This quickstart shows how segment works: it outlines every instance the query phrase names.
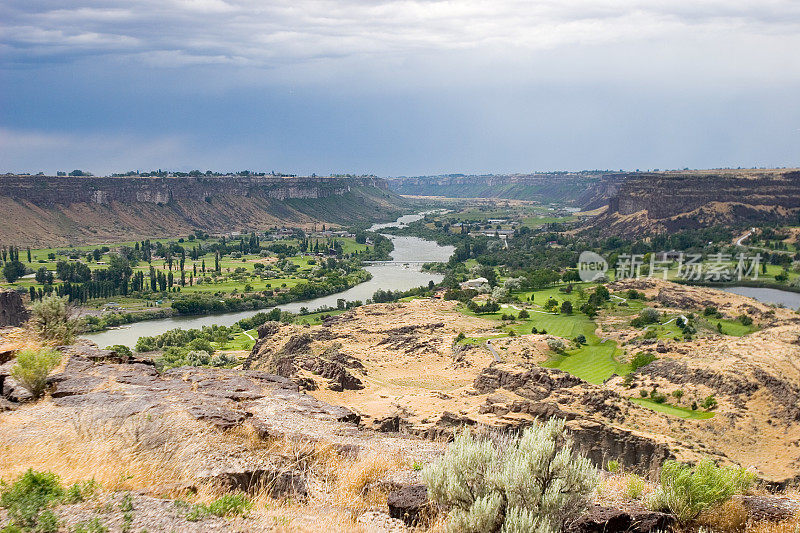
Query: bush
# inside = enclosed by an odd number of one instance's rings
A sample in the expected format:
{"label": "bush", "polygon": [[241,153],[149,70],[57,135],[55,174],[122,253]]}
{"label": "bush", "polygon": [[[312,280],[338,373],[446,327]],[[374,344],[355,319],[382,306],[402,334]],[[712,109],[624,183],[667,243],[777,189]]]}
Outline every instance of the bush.
{"label": "bush", "polygon": [[229,367],[237,365],[239,362],[237,358],[233,355],[225,353],[221,353],[213,356],[210,361],[210,365],[214,367]]}
{"label": "bush", "polygon": [[533,531],[545,533],[560,532],[564,524],[576,519],[587,507],[598,480],[598,473],[589,460],[574,453],[572,440],[565,433],[564,420],[551,419],[543,423],[537,422],[531,427],[525,429],[521,437],[498,442],[473,438],[466,430],[458,435],[441,460],[425,467],[422,474],[428,488],[429,498],[448,511],[448,530],[465,533],[502,532],[511,533]]}
{"label": "bush", "polygon": [[252,502],[245,494],[239,493],[223,495],[216,500],[207,505],[203,504],[197,504],[192,507],[187,515],[187,520],[192,521],[200,520],[205,517],[211,515],[220,517],[244,515],[252,506]]}
{"label": "bush", "polygon": [[639,316],[632,320],[631,325],[634,327],[641,327],[649,324],[658,323],[660,316],[657,309],[651,308],[645,308],[640,311]]}
{"label": "bush", "polygon": [[35,350],[27,349],[19,352],[16,363],[11,370],[11,376],[36,399],[42,396],[46,388],[48,374],[61,362],[61,354],[55,351],[46,349]]}
{"label": "bush", "polygon": [[38,472],[30,469],[9,486],[4,484],[0,489],[0,506],[6,509],[12,526],[16,526],[21,531],[27,530],[42,532],[54,532],[58,530],[58,523],[54,514],[45,508],[63,497],[64,491],[56,475],[49,472]]}
{"label": "bush", "polygon": [[752,325],[753,321],[753,320],[750,316],[746,315],[743,314],[738,317],[739,322],[744,326],[748,326]]}
{"label": "bush", "polygon": [[113,345],[111,346],[107,346],[106,349],[114,351],[121,359],[125,360],[129,360],[133,355],[131,349],[124,345]]}
{"label": "bush", "polygon": [[69,344],[78,332],[80,321],[71,317],[71,312],[68,306],[68,297],[61,298],[55,295],[47,296],[33,304],[32,311],[32,323],[43,339],[63,344]]}
{"label": "bush", "polygon": [[631,361],[631,366],[632,372],[651,363],[657,359],[655,355],[649,352],[640,352],[635,355]]}
{"label": "bush", "polygon": [[635,474],[631,474],[627,476],[626,483],[626,493],[629,498],[634,499],[640,499],[644,491],[646,484],[644,478]]}
{"label": "bush", "polygon": [[526,319],[530,317],[530,316],[529,312],[525,309],[524,308],[519,312],[518,317],[520,319]]}
{"label": "bush", "polygon": [[703,400],[700,405],[705,409],[710,411],[714,409],[719,405],[716,399],[712,394]]}
{"label": "bush", "polygon": [[667,511],[673,514],[680,523],[684,524],[694,519],[703,511],[715,505],[721,504],[728,500],[735,494],[745,492],[755,482],[755,475],[746,471],[742,468],[718,467],[710,460],[704,460],[694,467],[671,460],[665,462],[661,469],[660,483],[657,489],[648,499],[647,505],[650,509],[658,511]]}
{"label": "bush", "polygon": [[564,343],[561,339],[551,338],[547,340],[547,344],[549,348],[553,351],[557,353],[563,353],[566,347]]}

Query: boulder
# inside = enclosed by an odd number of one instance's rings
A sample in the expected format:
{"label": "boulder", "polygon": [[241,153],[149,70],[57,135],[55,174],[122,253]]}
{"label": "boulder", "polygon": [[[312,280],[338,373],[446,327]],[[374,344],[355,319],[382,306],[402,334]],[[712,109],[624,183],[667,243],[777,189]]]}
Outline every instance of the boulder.
{"label": "boulder", "polygon": [[307,497],[307,487],[304,475],[299,471],[273,466],[260,466],[256,467],[222,467],[200,472],[196,477],[198,482],[212,483],[223,487],[229,490],[238,490],[246,492],[255,492],[264,488],[268,490],[271,497],[276,498],[285,498],[302,499]]}
{"label": "boulder", "polygon": [[609,533],[622,532],[645,533],[657,530],[665,531],[671,526],[674,520],[671,515],[642,509],[629,509],[625,510],[602,506],[597,504],[593,505],[576,521],[565,528],[566,533]]}
{"label": "boulder", "polygon": [[13,402],[23,402],[32,400],[33,398],[31,393],[10,376],[6,376],[2,382],[2,396],[7,399]]}
{"label": "boulder", "polygon": [[746,510],[749,520],[756,521],[767,521],[778,522],[786,520],[796,515],[800,508],[800,502],[783,497],[771,496],[738,496],[733,499],[740,501]]}
{"label": "boulder", "polygon": [[191,406],[187,410],[190,415],[199,420],[207,422],[222,429],[229,429],[239,425],[247,418],[248,413],[241,410],[228,408],[219,404],[213,404],[206,403]]}
{"label": "boulder", "polygon": [[399,487],[388,494],[387,501],[390,517],[402,520],[406,525],[413,526],[419,524],[430,504],[428,498],[426,485],[421,484],[413,484]]}
{"label": "boulder", "polygon": [[0,327],[7,326],[17,327],[21,325],[28,320],[30,315],[24,306],[21,296],[16,291],[10,290],[0,289]]}

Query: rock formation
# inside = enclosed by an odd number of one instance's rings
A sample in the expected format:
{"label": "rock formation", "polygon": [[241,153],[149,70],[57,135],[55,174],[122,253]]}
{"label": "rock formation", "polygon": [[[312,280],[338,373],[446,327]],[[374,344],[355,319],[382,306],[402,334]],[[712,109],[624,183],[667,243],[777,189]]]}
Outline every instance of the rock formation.
{"label": "rock formation", "polygon": [[345,224],[361,220],[386,219],[394,216],[399,197],[389,191],[384,180],[372,177],[359,178],[250,176],[156,177],[69,177],[0,175],[0,202],[8,216],[0,221],[0,240],[20,245],[43,246],[89,243],[93,244],[136,239],[154,235],[184,235],[193,231],[227,232],[287,225],[309,225],[316,221]]}
{"label": "rock formation", "polygon": [[0,289],[0,327],[7,326],[18,326],[28,320],[29,314],[25,308],[20,294],[15,291],[10,290]]}
{"label": "rock formation", "polygon": [[595,221],[593,227],[606,235],[637,235],[697,228],[723,224],[746,224],[795,219],[800,210],[800,170],[719,170],[715,171],[684,171],[632,174],[620,185],[617,193],[609,200],[607,212]]}

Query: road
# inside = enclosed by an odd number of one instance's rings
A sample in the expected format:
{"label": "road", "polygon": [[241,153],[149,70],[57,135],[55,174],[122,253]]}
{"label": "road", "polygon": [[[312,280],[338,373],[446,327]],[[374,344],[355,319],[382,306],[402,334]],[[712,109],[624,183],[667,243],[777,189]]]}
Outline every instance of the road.
{"label": "road", "polygon": [[491,352],[494,357],[496,362],[502,362],[502,359],[501,359],[491,343],[491,341],[487,340],[485,344],[486,346]]}
{"label": "road", "polygon": [[741,236],[735,241],[735,245],[738,246],[743,246],[743,241],[750,237],[753,233],[755,229],[756,228],[751,228],[751,229]]}

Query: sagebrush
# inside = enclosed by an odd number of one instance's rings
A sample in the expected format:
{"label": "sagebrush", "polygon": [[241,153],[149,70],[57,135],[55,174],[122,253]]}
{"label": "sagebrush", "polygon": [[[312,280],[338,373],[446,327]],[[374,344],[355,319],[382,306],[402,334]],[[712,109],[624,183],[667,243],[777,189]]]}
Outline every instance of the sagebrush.
{"label": "sagebrush", "polygon": [[573,451],[573,442],[566,433],[564,420],[552,419],[543,423],[537,422],[519,437],[500,440],[473,437],[466,430],[458,435],[441,460],[426,467],[423,474],[431,500],[447,511],[448,530],[466,533],[498,532],[509,533],[523,532],[556,533],[567,523],[577,518],[586,508],[598,482],[598,473],[590,461]]}
{"label": "sagebrush", "polygon": [[32,304],[32,324],[42,338],[47,341],[63,344],[70,344],[80,329],[81,322],[72,316],[72,312],[68,304],[68,298],[62,298],[55,295],[50,295]]}

